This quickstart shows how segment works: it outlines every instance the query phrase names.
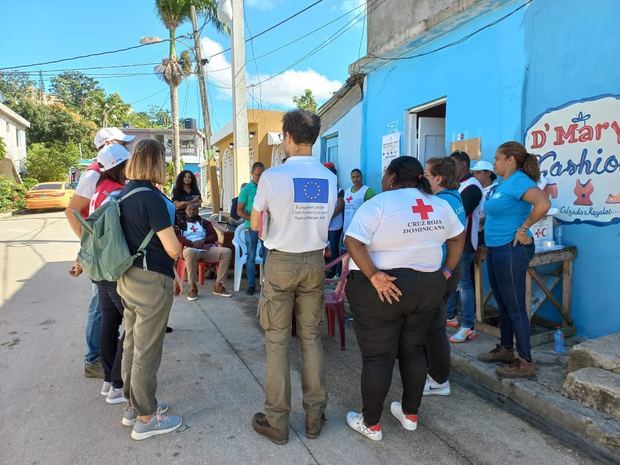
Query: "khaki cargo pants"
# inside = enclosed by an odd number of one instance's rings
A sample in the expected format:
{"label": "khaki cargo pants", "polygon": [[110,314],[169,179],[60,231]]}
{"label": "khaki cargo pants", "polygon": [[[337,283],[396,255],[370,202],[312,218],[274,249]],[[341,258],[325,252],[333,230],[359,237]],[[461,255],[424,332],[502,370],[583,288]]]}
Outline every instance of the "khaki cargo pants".
{"label": "khaki cargo pants", "polygon": [[124,385],[124,396],[140,415],[149,415],[155,413],[157,406],[156,394],[157,386],[157,373],[161,362],[164,336],[169,315],[173,300],[173,279],[163,274],[132,267],[118,281],[117,290],[122,299],[124,311],[125,334],[121,372]]}
{"label": "khaki cargo pants", "polygon": [[302,362],[302,377],[303,407],[309,420],[319,419],[325,410],[327,400],[324,356],[320,333],[320,325],[325,311],[323,293],[325,276],[323,250],[295,254],[270,250],[266,263],[265,277],[259,305],[260,323],[265,331],[266,347],[266,363],[264,387],[266,396],[265,412],[271,426],[281,431],[287,431],[289,415],[291,408],[291,390],[289,352],[292,318],[296,315]]}

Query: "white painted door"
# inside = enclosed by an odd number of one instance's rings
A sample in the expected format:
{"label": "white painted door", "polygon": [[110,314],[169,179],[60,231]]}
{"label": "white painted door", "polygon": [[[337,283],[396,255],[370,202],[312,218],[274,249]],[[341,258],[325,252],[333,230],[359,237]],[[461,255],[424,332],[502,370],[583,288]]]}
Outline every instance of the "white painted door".
{"label": "white painted door", "polygon": [[417,152],[419,161],[424,165],[425,161],[430,158],[444,156],[445,154],[445,118],[423,117],[418,118],[418,148]]}
{"label": "white painted door", "polygon": [[222,187],[223,192],[222,199],[222,203],[223,211],[228,212],[230,211],[232,200],[235,196],[234,189],[234,165],[233,154],[230,149],[226,149],[223,160]]}

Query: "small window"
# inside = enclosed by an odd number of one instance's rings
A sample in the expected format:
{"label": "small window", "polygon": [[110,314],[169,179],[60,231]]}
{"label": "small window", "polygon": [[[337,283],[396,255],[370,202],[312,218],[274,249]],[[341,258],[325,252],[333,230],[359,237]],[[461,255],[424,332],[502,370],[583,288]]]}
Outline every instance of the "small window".
{"label": "small window", "polygon": [[16,137],[16,147],[19,147],[20,145],[20,135],[21,131],[20,130],[16,128],[16,133],[15,131]]}

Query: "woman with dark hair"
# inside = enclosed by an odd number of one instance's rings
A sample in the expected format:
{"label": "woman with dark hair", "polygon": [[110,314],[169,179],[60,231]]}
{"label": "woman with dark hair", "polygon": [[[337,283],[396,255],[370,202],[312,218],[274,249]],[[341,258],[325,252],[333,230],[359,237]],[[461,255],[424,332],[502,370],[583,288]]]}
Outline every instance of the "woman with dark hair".
{"label": "woman with dark hair", "polygon": [[[531,357],[530,344],[530,324],[525,305],[525,281],[529,263],[535,252],[533,241],[528,228],[545,216],[550,206],[548,198],[536,184],[540,176],[538,161],[536,156],[528,153],[523,145],[517,142],[506,142],[498,147],[495,155],[494,172],[503,179],[486,201],[485,240],[488,251],[487,265],[490,284],[498,306],[501,341],[490,353],[479,354],[482,361],[511,363],[506,367],[496,368],[497,375],[501,377],[518,378],[532,378],[536,376],[536,369]],[[514,358],[513,339],[516,339],[518,358]]]}
{"label": "woman with dark hair", "polygon": [[[427,335],[426,350],[426,355],[428,367],[428,375],[424,389],[424,395],[449,395],[451,392],[449,380],[450,356],[450,346],[446,333],[446,326],[453,327],[459,327],[454,314],[449,318],[447,314],[447,304],[449,299],[456,291],[457,286],[463,275],[463,268],[461,262],[452,270],[452,274],[447,283],[447,288],[442,300],[441,311],[441,321],[431,327]],[[424,176],[429,181],[433,194],[447,201],[463,226],[466,226],[465,210],[458,189],[459,185],[456,173],[456,165],[453,159],[448,157],[430,158],[426,163]],[[444,245],[443,250],[446,259],[446,249]],[[473,335],[472,340],[476,336],[472,330]]]}
{"label": "woman with dark hair", "polygon": [[[100,308],[102,313],[102,320],[100,332],[100,344],[104,377],[101,394],[106,396],[106,403],[113,404],[126,402],[123,392],[123,384],[121,376],[121,366],[122,348],[124,337],[119,340],[120,329],[123,319],[124,308],[117,290],[117,281],[96,281],[98,291]],[[97,159],[101,174],[90,202],[89,214],[91,214],[112,196],[117,197],[125,185],[125,169],[131,154],[120,144],[106,145],[98,154]]]}
{"label": "woman with dark hair", "polygon": [[194,173],[188,170],[183,170],[178,174],[172,193],[172,200],[177,210],[177,212],[183,215],[186,207],[191,202],[196,203],[199,207],[201,203],[201,196],[196,177]]}
{"label": "woman with dark hair", "polygon": [[[394,159],[385,171],[382,180],[383,192],[361,205],[346,232],[345,242],[352,259],[346,292],[354,318],[354,328],[361,351],[363,364],[361,382],[363,409],[361,413],[351,412],[347,413],[347,423],[353,429],[372,440],[382,440],[380,420],[384,401],[390,387],[394,363],[398,357],[403,388],[402,401],[391,403],[391,412],[407,430],[415,430],[417,426],[417,415],[423,393],[427,370],[424,346],[429,328],[441,321],[441,302],[446,289],[446,280],[459,262],[464,240],[462,224],[447,202],[433,195],[420,163],[414,158],[405,156]],[[442,244],[447,243],[447,258],[442,269]]]}

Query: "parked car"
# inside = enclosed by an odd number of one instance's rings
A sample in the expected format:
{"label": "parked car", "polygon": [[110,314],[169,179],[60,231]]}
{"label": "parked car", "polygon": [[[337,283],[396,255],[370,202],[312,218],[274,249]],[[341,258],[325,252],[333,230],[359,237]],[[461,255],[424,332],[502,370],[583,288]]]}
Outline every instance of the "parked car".
{"label": "parked car", "polygon": [[67,207],[73,195],[74,191],[71,185],[65,182],[48,182],[36,184],[26,194],[26,207],[28,210],[43,209],[59,209]]}

